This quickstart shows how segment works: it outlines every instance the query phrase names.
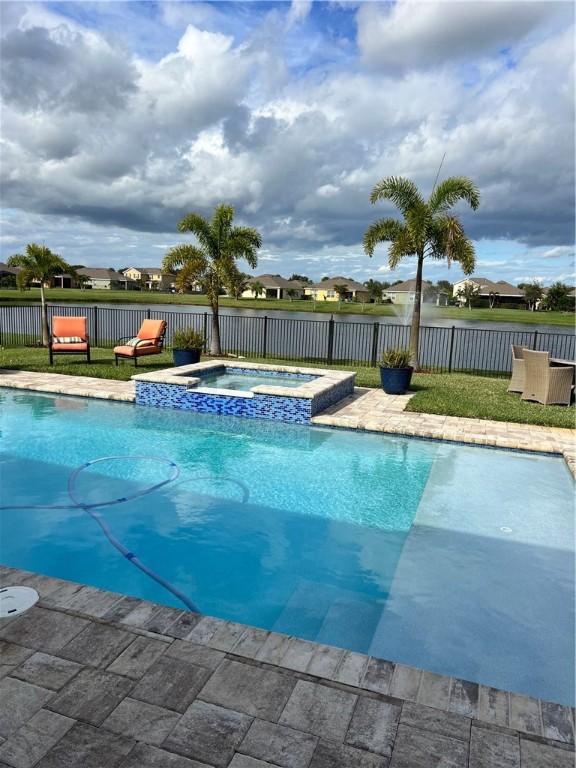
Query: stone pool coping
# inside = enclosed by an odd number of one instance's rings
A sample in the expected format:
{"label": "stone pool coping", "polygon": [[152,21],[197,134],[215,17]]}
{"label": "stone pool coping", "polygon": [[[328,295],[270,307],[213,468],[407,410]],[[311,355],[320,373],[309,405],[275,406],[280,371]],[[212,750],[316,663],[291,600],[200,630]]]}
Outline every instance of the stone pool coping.
{"label": "stone pool coping", "polygon": [[0,620],[0,764],[17,768],[74,766],[208,768],[275,768],[426,768],[440,764],[456,768],[571,768],[574,763],[574,708],[515,694],[364,655],[0,565],[1,585],[24,585],[38,590],[41,600],[23,615]]}
{"label": "stone pool coping", "polygon": [[[270,365],[233,360],[217,361],[213,360],[141,374],[136,374],[131,377],[134,381],[168,384],[189,388],[194,387],[196,391],[204,391],[202,387],[198,390],[197,385],[201,383],[201,378],[195,374],[215,372],[223,368],[307,375],[313,375],[319,377],[309,382],[303,382],[299,387],[287,387],[265,384],[250,388],[253,393],[308,399],[312,399],[329,392],[343,382],[354,380],[356,373],[297,366]],[[212,392],[231,394],[241,397],[243,393],[236,390],[227,390],[210,387]]]}

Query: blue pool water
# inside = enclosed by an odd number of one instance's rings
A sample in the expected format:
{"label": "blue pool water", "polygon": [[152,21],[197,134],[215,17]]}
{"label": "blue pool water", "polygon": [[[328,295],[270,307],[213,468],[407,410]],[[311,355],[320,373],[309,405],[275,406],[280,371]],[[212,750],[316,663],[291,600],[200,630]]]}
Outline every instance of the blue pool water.
{"label": "blue pool water", "polygon": [[340,430],[151,409],[125,404],[0,389],[1,426],[0,505],[24,508],[2,510],[0,556],[5,564],[180,607],[179,601],[116,552],[95,522],[83,509],[35,509],[71,505],[67,487],[71,475],[78,466],[107,457],[129,457],[98,462],[77,473],[74,492],[83,505],[102,504],[138,493],[169,478],[175,464],[180,475],[157,490],[133,500],[95,508],[119,540],[147,564],[212,615],[571,705],[574,698],[574,549],[573,482],[563,459]]}
{"label": "blue pool water", "polygon": [[296,388],[307,382],[314,380],[316,376],[297,374],[273,374],[259,373],[255,371],[245,372],[238,372],[233,369],[224,369],[219,371],[199,374],[201,381],[200,386],[206,386],[231,390],[250,391],[252,387],[263,385]]}

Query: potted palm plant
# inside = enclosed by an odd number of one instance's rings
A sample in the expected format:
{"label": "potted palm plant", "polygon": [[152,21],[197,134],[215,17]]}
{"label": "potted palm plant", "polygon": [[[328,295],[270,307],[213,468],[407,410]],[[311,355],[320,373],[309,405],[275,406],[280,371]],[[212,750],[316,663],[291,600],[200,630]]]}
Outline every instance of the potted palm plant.
{"label": "potted palm plant", "polygon": [[203,333],[191,327],[181,329],[176,329],[173,334],[172,341],[173,358],[175,366],[179,366],[198,363],[205,343],[205,338]]}
{"label": "potted palm plant", "polygon": [[409,348],[390,348],[382,353],[380,365],[380,370],[381,384],[384,391],[388,394],[404,394],[409,388],[413,371],[414,370],[410,363],[412,353]]}

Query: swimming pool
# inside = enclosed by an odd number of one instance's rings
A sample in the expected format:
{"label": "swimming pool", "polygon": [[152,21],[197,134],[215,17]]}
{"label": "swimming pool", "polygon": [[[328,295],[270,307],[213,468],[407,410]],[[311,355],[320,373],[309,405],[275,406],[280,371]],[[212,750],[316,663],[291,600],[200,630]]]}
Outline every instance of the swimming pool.
{"label": "swimming pool", "polygon": [[1,504],[26,508],[2,511],[2,563],[180,607],[180,602],[116,553],[96,523],[81,508],[42,510],[37,505],[65,506],[71,504],[67,489],[70,476],[80,465],[110,456],[132,456],[93,464],[76,475],[76,493],[85,505],[121,499],[170,478],[170,462],[178,467],[180,475],[149,495],[97,509],[119,539],[151,567],[193,599],[205,613],[357,651],[561,703],[574,703],[574,560],[573,483],[563,459],[349,431],[134,407],[128,404],[7,391],[1,391]]}

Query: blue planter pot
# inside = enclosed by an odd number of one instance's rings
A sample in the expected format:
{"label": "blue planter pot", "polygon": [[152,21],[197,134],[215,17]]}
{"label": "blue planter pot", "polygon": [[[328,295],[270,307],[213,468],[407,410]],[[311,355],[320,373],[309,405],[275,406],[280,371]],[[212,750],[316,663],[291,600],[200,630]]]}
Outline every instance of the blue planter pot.
{"label": "blue planter pot", "polygon": [[188,365],[200,362],[201,350],[199,349],[192,350],[184,349],[173,349],[173,359],[175,366],[179,366]]}
{"label": "blue planter pot", "polygon": [[381,384],[384,391],[388,394],[396,394],[394,395],[404,394],[409,388],[413,371],[413,367],[401,368],[392,368],[380,367]]}

